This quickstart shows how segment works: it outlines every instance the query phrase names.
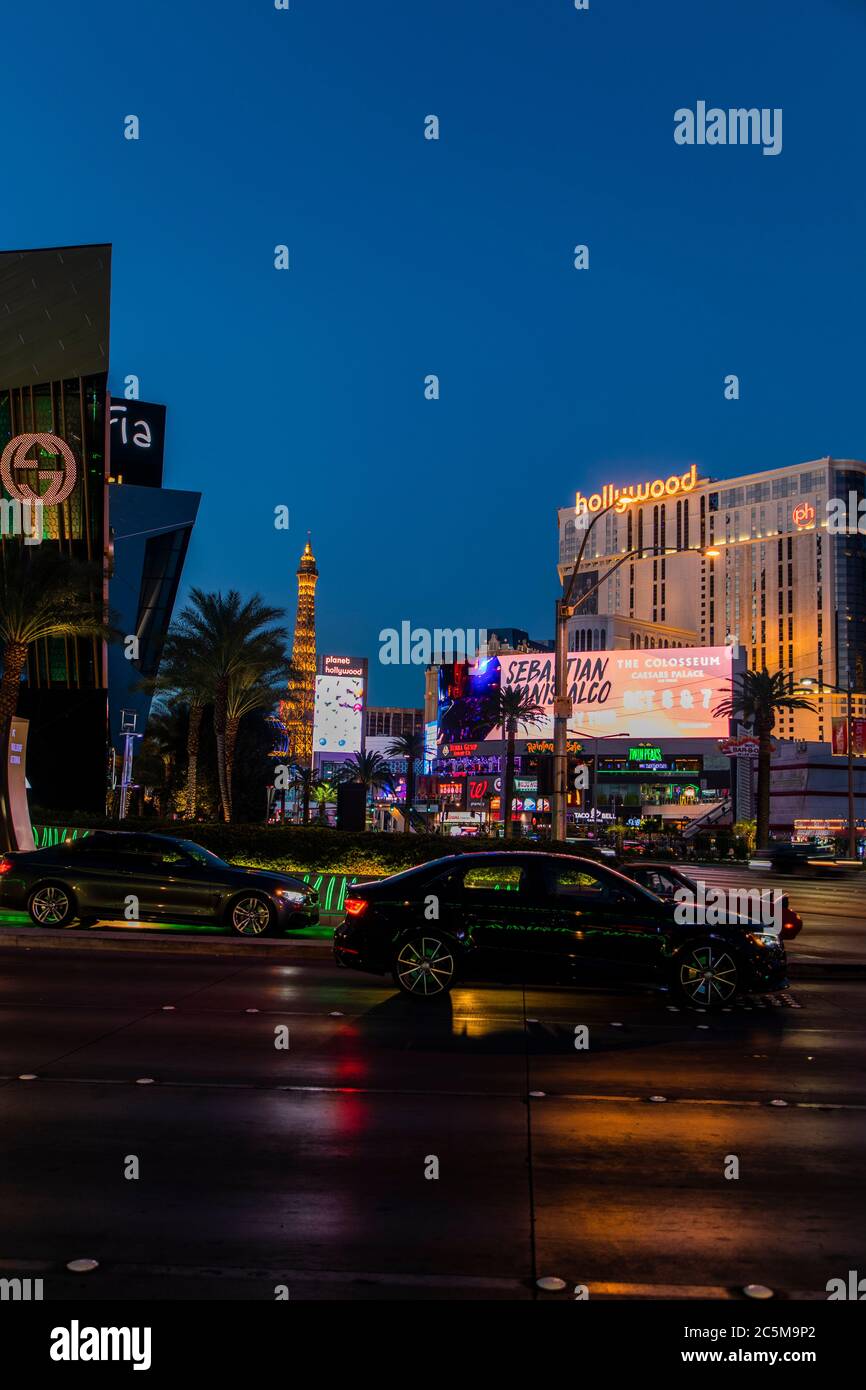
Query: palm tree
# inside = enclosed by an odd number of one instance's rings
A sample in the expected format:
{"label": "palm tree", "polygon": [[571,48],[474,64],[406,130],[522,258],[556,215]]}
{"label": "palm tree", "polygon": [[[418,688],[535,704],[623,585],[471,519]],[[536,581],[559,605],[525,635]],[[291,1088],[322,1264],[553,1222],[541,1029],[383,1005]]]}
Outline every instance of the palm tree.
{"label": "palm tree", "polygon": [[275,642],[285,644],[287,637],[285,630],[273,625],[284,616],[283,610],[266,605],[258,594],[244,601],[237,591],[209,593],[195,587],[190,594],[190,600],[179,616],[173,632],[196,654],[195,659],[207,673],[213,696],[213,719],[217,750],[217,766],[223,817],[226,822],[231,819],[231,801],[226,764],[226,734],[228,719],[228,697],[230,680],[239,670],[257,661],[264,663]]}
{"label": "palm tree", "polygon": [[407,761],[406,782],[406,795],[404,805],[404,831],[408,832],[410,828],[410,818],[415,796],[415,762],[423,756],[424,744],[421,734],[416,730],[411,730],[396,737],[387,748],[388,757],[403,758]]}
{"label": "palm tree", "polygon": [[337,792],[334,784],[324,779],[317,779],[312,791],[312,795],[318,807],[317,818],[321,824],[325,821],[327,803],[335,800]]}
{"label": "palm tree", "polygon": [[339,776],[341,781],[359,783],[364,786],[367,801],[373,791],[380,788],[392,788],[394,780],[393,774],[386,760],[377,752],[361,753],[355,753],[354,758],[341,765]]}
{"label": "palm tree", "polygon": [[775,726],[777,711],[814,710],[813,703],[792,693],[791,677],[781,670],[771,675],[765,667],[761,671],[747,670],[731,681],[731,694],[716,706],[713,712],[716,716],[739,720],[751,726],[759,744],[758,760],[756,842],[760,849],[769,843],[771,754],[772,750],[772,732]]}
{"label": "palm tree", "polygon": [[189,820],[196,819],[198,792],[198,766],[201,731],[205,710],[211,698],[211,678],[194,640],[172,629],[168,634],[161,657],[158,676],[155,681],[142,682],[143,687],[155,690],[157,697],[164,701],[168,698],[188,708],[187,743],[187,780],[184,816]]}
{"label": "palm tree", "polygon": [[34,549],[10,542],[3,546],[0,555],[0,657],[3,669],[0,681],[0,749],[4,748],[9,726],[16,713],[19,688],[30,645],[43,639],[62,637],[96,637],[104,640],[113,635],[105,620],[102,593],[102,572],[97,564],[77,561],[47,545]]}
{"label": "palm tree", "polygon": [[287,787],[297,793],[302,804],[302,823],[305,827],[309,824],[310,801],[319,780],[315,770],[302,764],[294,763],[290,769],[290,779]]}
{"label": "palm tree", "polygon": [[175,704],[170,707],[158,702],[151,708],[145,734],[136,761],[136,775],[142,789],[146,786],[152,789],[154,809],[158,815],[164,816],[173,809],[177,790],[177,765],[182,764],[188,711],[184,705]]}
{"label": "palm tree", "polygon": [[525,731],[530,725],[538,725],[545,716],[545,710],[535,701],[528,687],[508,686],[499,689],[487,697],[482,703],[479,715],[479,727],[500,726],[505,742],[505,777],[504,794],[502,799],[504,828],[503,833],[505,838],[510,838],[512,834],[511,809],[513,800],[515,747],[516,737],[519,727]]}
{"label": "palm tree", "polygon": [[256,710],[272,708],[277,703],[292,673],[285,647],[280,641],[269,643],[259,641],[251,643],[247,663],[237,666],[229,678],[226,703],[225,759],[230,815],[232,808],[232,780],[236,742],[241,722],[244,716]]}

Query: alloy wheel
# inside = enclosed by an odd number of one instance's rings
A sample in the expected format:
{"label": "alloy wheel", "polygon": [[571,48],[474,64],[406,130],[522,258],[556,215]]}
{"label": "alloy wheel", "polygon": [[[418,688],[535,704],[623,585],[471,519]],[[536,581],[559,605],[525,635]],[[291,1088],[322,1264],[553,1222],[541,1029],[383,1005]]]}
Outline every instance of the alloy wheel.
{"label": "alloy wheel", "polygon": [[271,917],[270,908],[264,900],[254,897],[240,899],[235,905],[232,911],[232,926],[238,933],[246,935],[262,935],[270,925]]}
{"label": "alloy wheel", "polygon": [[710,943],[692,949],[679,967],[679,982],[685,997],[691,1002],[697,1004],[724,1004],[732,998],[737,988],[738,973],[735,961],[728,952],[716,949]]}
{"label": "alloy wheel", "polygon": [[421,937],[406,943],[399,952],[396,959],[396,971],[401,987],[409,993],[418,995],[431,996],[442,992],[448,988],[454,976],[454,959],[442,941],[435,937]]}
{"label": "alloy wheel", "polygon": [[62,888],[50,885],[37,891],[32,897],[30,907],[33,918],[41,925],[55,925],[65,919],[69,910],[69,898]]}

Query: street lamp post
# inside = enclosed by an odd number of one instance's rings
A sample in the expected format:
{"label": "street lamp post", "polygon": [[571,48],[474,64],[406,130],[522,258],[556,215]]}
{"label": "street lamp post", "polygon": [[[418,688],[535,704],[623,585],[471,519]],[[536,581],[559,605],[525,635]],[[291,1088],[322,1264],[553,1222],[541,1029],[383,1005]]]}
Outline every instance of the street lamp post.
{"label": "street lamp post", "polygon": [[567,670],[568,666],[567,621],[589,600],[620,566],[634,558],[696,552],[715,559],[721,552],[714,546],[684,548],[652,546],[633,548],[618,557],[597,582],[574,599],[573,592],[590,534],[598,521],[626,499],[621,498],[593,515],[586,528],[570,578],[562,596],[555,604],[555,650],[553,782],[551,829],[553,839],[561,841],[566,837],[567,754],[567,728],[573,704],[568,693]]}

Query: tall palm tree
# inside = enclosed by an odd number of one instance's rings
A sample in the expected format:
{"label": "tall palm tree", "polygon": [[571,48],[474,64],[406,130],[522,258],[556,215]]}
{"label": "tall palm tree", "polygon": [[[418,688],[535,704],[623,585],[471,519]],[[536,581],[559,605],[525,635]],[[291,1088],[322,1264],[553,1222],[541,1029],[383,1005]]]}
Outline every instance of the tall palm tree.
{"label": "tall palm tree", "polygon": [[143,686],[154,690],[161,701],[171,700],[188,708],[187,741],[187,778],[184,817],[195,821],[197,811],[199,751],[203,718],[212,694],[210,673],[202,659],[196,641],[172,629],[168,635],[163,648],[158,675],[155,681],[142,682]]}
{"label": "tall palm tree", "polygon": [[759,670],[748,670],[731,680],[731,694],[718,704],[713,711],[716,716],[732,719],[736,718],[751,726],[758,741],[756,844],[760,848],[766,846],[769,840],[772,733],[776,723],[777,712],[785,710],[814,710],[813,704],[804,698],[793,694],[790,675],[780,670],[771,675],[766,668]]}
{"label": "tall palm tree", "polygon": [[177,770],[183,759],[188,711],[182,704],[165,705],[157,701],[152,707],[148,718],[146,731],[136,761],[136,777],[142,788],[149,787],[152,791],[154,809],[158,815],[164,816],[174,809],[177,792]]}
{"label": "tall palm tree", "polygon": [[341,781],[359,783],[365,787],[365,799],[369,800],[372,792],[380,788],[393,788],[394,777],[386,760],[377,752],[359,753],[341,766],[339,775]]}
{"label": "tall palm tree", "polygon": [[226,766],[226,733],[228,718],[228,695],[231,676],[255,659],[262,660],[275,641],[285,644],[288,636],[283,628],[274,626],[284,615],[283,610],[266,605],[258,594],[244,601],[235,589],[224,595],[195,588],[190,591],[190,600],[179,615],[174,632],[195,650],[209,677],[213,699],[213,719],[217,750],[217,766],[223,817],[227,822],[231,817],[231,801]]}
{"label": "tall palm tree", "polygon": [[0,658],[3,668],[0,683],[0,749],[4,748],[9,725],[16,713],[19,688],[30,645],[40,640],[61,637],[96,637],[104,640],[113,635],[105,620],[102,591],[103,579],[101,569],[97,564],[77,561],[47,545],[33,549],[10,541],[0,550]]}
{"label": "tall palm tree", "polygon": [[410,828],[410,816],[415,797],[415,762],[423,756],[424,742],[421,734],[415,729],[396,736],[387,749],[387,756],[406,759],[407,764],[406,779],[406,793],[404,805],[404,831],[408,832]]}
{"label": "tall palm tree", "polygon": [[504,828],[503,833],[505,838],[510,838],[512,834],[511,809],[513,801],[515,749],[516,736],[519,728],[525,730],[540,723],[546,714],[543,707],[536,702],[527,687],[509,686],[497,690],[483,700],[479,716],[479,727],[500,726],[505,743],[505,782],[502,800]]}
{"label": "tall palm tree", "polygon": [[279,642],[270,643],[252,643],[247,664],[238,665],[229,678],[226,702],[225,756],[230,816],[232,807],[232,781],[236,742],[242,719],[252,711],[274,708],[292,674],[285,647]]}

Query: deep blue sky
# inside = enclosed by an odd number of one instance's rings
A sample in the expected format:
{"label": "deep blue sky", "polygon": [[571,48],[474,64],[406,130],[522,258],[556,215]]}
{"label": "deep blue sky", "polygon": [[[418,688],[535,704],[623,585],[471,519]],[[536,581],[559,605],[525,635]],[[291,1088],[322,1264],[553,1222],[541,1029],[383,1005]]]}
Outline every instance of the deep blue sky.
{"label": "deep blue sky", "polygon": [[[593,0],[587,13],[563,0],[296,0],[282,13],[268,0],[148,0],[143,4],[45,2],[5,8],[0,123],[4,145],[0,248],[113,242],[111,386],[118,395],[126,372],[139,374],[142,397],[169,405],[166,484],[205,493],[185,572],[186,584],[259,591],[294,614],[295,565],[309,527],[319,562],[319,650],[370,655],[375,703],[421,703],[421,672],[377,666],[378,631],[385,626],[519,626],[549,636],[556,588],[556,509],[604,480],[631,481],[698,463],[701,473],[724,476],[831,455],[864,457],[866,228],[864,196],[866,4],[848,0]],[[783,152],[773,159],[756,148],[679,148],[673,141],[673,112],[702,98],[714,106],[783,107]],[[421,383],[428,372],[441,376],[441,401],[425,402]],[[574,243],[590,244],[590,272],[572,269]],[[274,244],[290,245],[292,270],[273,270]],[[740,375],[741,400],[724,401],[723,376]],[[292,530],[273,530],[275,504],[290,506]],[[141,141],[123,140],[126,114],[141,117]],[[439,143],[423,140],[424,116],[441,118]]]}

